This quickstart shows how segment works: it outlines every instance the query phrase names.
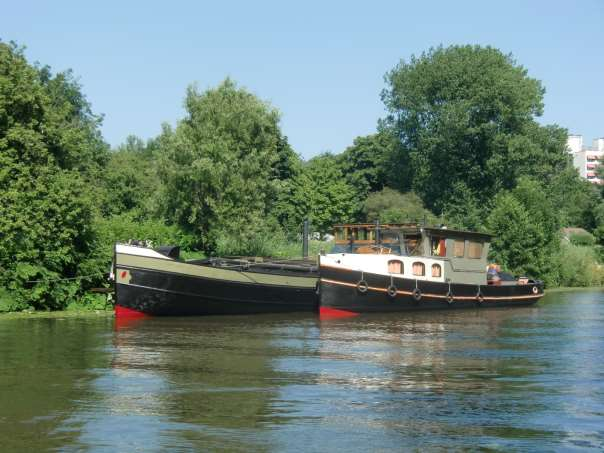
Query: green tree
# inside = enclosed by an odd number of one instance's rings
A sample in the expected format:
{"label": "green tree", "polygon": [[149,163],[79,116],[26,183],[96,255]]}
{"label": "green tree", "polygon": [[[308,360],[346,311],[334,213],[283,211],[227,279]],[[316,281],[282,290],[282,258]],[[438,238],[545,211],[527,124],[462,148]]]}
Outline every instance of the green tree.
{"label": "green tree", "polygon": [[523,177],[516,188],[511,191],[503,191],[496,197],[494,206],[487,220],[487,227],[495,236],[492,243],[491,257],[507,269],[517,274],[528,275],[541,278],[550,283],[557,283],[557,270],[555,264],[555,259],[559,251],[560,243],[558,216],[542,185],[533,180]]}
{"label": "green tree", "polygon": [[342,172],[336,157],[330,154],[322,154],[308,161],[299,174],[288,184],[287,189],[280,196],[275,212],[279,220],[286,228],[290,234],[299,232],[303,221],[306,217],[310,220],[313,230],[324,234],[330,232],[333,224],[351,221],[357,208],[357,194],[355,190],[346,180]]}
{"label": "green tree", "polygon": [[272,107],[244,89],[238,88],[233,81],[227,79],[217,87],[201,93],[194,87],[189,87],[185,101],[187,115],[173,132],[166,128],[158,142],[163,156],[159,173],[165,187],[164,205],[167,218],[173,219],[186,230],[197,235],[204,250],[210,252],[216,251],[217,244],[226,237],[242,245],[239,250],[245,250],[245,244],[252,244],[256,236],[276,227],[269,214],[281,189],[279,178],[294,172],[295,158],[279,128],[279,113]]}
{"label": "green tree", "polygon": [[106,192],[103,210],[105,214],[119,214],[132,211],[133,216],[142,219],[157,215],[161,186],[161,182],[158,177],[158,153],[155,141],[151,139],[147,144],[139,138],[134,136],[129,136],[124,143],[111,153],[103,177]]}
{"label": "green tree", "polygon": [[357,191],[362,201],[371,192],[382,190],[386,183],[387,171],[387,163],[395,143],[391,136],[385,133],[377,133],[366,136],[360,136],[354,139],[353,145],[349,147],[342,153],[337,156],[339,162],[342,170],[349,184],[353,186]]}
{"label": "green tree", "polygon": [[363,210],[366,221],[372,222],[376,220],[379,220],[385,223],[398,223],[414,221],[421,222],[425,220],[429,223],[436,223],[438,220],[430,211],[425,208],[421,199],[415,193],[411,192],[403,194],[393,189],[386,187],[382,191],[370,193],[363,205]]}
{"label": "green tree", "polygon": [[551,178],[550,182],[545,189],[547,192],[551,201],[556,208],[560,218],[561,226],[580,227],[591,231],[601,223],[598,218],[603,216],[599,215],[599,207],[602,203],[599,187],[580,177],[576,169],[569,167]]}
{"label": "green tree", "polygon": [[60,281],[56,279],[80,276],[90,270],[90,262],[94,259],[92,222],[95,209],[95,200],[91,192],[107,159],[107,145],[102,141],[99,130],[100,118],[92,114],[90,107],[70,72],[52,75],[47,67],[39,68],[28,64],[22,50],[15,45],[0,43],[0,310],[17,309],[30,305],[36,308],[60,308],[82,295],[81,286],[78,281]]}
{"label": "green tree", "polygon": [[401,147],[400,156],[412,176],[412,186],[429,208],[437,212],[462,211],[458,201],[460,196],[472,205],[481,206],[488,204],[500,190],[513,188],[522,175],[534,175],[547,180],[569,165],[565,131],[555,126],[541,127],[533,119],[542,114],[544,89],[539,81],[528,77],[526,69],[516,63],[512,57],[490,47],[470,46],[452,46],[432,49],[418,57],[412,56],[409,62],[402,61],[386,76],[388,87],[381,93],[389,114],[381,123],[382,130],[388,130],[400,139]]}

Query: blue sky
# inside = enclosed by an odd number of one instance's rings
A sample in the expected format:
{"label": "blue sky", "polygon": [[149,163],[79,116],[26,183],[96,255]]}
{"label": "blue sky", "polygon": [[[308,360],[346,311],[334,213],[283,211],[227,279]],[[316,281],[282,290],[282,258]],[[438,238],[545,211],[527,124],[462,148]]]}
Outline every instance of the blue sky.
{"label": "blue sky", "polygon": [[104,113],[103,135],[108,142],[117,146],[131,133],[146,139],[158,135],[162,122],[174,123],[185,114],[182,107],[186,86],[195,81],[201,89],[212,87],[228,76],[282,111],[282,128],[296,151],[307,158],[324,151],[341,152],[359,135],[374,133],[377,121],[384,113],[379,95],[384,86],[383,75],[399,61],[439,44],[489,44],[514,55],[518,62],[527,68],[530,76],[541,79],[546,87],[544,123],[556,123],[588,139],[604,136],[604,0],[561,1],[557,0],[455,1],[364,1],[245,2],[123,1],[105,0],[101,2],[23,0],[4,3],[0,9],[0,39],[25,45],[28,59],[50,65],[56,71],[72,68],[97,113]]}

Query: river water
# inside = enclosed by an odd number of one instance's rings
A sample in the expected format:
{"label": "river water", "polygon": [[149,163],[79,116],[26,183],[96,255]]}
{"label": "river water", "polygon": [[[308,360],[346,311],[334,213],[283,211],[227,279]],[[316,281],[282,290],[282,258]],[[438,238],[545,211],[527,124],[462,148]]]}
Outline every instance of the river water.
{"label": "river water", "polygon": [[323,321],[312,315],[246,316],[142,320],[128,325],[116,325],[113,318],[75,319],[0,319],[0,451],[358,451],[445,450],[455,449],[575,451],[604,450],[604,292],[549,293],[536,307],[524,308],[418,313]]}

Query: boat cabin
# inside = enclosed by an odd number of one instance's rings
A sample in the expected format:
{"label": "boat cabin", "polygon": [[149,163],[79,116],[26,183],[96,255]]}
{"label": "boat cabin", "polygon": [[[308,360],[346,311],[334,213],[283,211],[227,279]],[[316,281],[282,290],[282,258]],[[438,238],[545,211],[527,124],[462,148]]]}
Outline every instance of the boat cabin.
{"label": "boat cabin", "polygon": [[407,278],[446,282],[482,285],[487,284],[487,258],[492,235],[488,234],[434,227],[423,227],[418,224],[382,224],[353,224],[335,225],[335,244],[331,254],[339,254],[338,263],[352,268]]}
{"label": "boat cabin", "polygon": [[439,228],[422,228],[421,255],[442,260],[443,273],[445,280],[450,282],[483,285],[487,283],[487,259],[492,236],[488,234]]}

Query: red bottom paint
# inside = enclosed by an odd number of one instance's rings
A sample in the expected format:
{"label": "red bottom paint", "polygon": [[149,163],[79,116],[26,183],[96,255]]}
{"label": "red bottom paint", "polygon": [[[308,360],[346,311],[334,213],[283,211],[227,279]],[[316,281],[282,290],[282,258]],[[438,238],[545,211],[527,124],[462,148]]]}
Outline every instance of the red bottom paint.
{"label": "red bottom paint", "polygon": [[355,312],[345,310],[335,309],[327,307],[319,307],[319,315],[321,320],[332,319],[345,318],[354,317],[360,314]]}
{"label": "red bottom paint", "polygon": [[147,314],[136,310],[135,310],[118,305],[115,305],[115,316],[116,318],[120,317],[137,318],[141,318],[151,316]]}

